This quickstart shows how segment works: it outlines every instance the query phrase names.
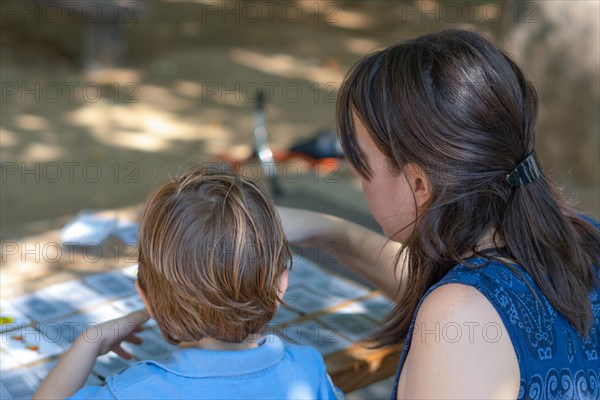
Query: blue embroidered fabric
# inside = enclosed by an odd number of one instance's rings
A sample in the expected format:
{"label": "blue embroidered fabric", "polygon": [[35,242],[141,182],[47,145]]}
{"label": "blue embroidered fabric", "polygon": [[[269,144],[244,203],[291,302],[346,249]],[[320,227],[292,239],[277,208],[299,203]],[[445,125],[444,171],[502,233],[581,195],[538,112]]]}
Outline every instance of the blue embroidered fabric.
{"label": "blue embroidered fabric", "polygon": [[[484,258],[475,258],[456,266],[439,282],[428,291],[421,301],[434,289],[444,284],[459,283],[475,287],[490,301],[500,315],[512,342],[518,359],[521,379],[518,399],[600,399],[600,287],[596,287],[589,295],[591,301],[594,318],[592,327],[587,338],[579,334],[562,315],[557,312],[524,269],[517,265],[512,264],[514,271],[497,261]],[[400,372],[405,361],[413,334],[415,317],[409,330],[396,375],[392,399],[396,399],[397,386]],[[515,271],[518,271],[537,294],[539,301],[523,279]],[[490,328],[488,335],[494,339],[496,332]],[[600,280],[600,268],[596,269]]]}

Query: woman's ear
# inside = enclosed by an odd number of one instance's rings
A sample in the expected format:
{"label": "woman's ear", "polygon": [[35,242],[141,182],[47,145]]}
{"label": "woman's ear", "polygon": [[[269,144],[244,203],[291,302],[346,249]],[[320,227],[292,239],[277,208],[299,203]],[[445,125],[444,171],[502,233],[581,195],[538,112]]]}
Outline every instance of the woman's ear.
{"label": "woman's ear", "polygon": [[145,294],[143,290],[139,285],[137,278],[135,281],[135,288],[138,294],[142,300],[146,308],[146,309],[152,318],[153,318],[151,307],[150,307]]}
{"label": "woman's ear", "polygon": [[280,299],[282,299],[288,287],[289,281],[289,269],[285,268],[283,272],[281,274],[279,278],[278,295]]}
{"label": "woman's ear", "polygon": [[428,176],[422,168],[415,164],[409,163],[404,166],[404,174],[408,182],[412,189],[416,203],[417,209],[419,214],[425,211],[429,205],[432,199],[431,183]]}

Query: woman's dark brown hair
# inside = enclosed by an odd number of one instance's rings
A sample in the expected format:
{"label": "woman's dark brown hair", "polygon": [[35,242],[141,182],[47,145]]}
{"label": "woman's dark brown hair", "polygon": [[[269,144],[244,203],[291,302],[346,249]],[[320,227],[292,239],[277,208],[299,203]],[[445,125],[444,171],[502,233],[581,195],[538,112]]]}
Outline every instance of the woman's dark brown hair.
{"label": "woman's dark brown hair", "polygon": [[255,183],[225,172],[206,173],[195,169],[159,187],[148,199],[142,218],[138,239],[139,261],[138,282],[149,302],[152,314],[165,338],[172,343],[196,341],[208,337],[227,342],[241,342],[250,335],[261,333],[275,314],[279,301],[279,280],[284,269],[290,266],[291,254],[279,217],[270,198]]}
{"label": "woman's dark brown hair", "polygon": [[399,294],[397,305],[388,318],[385,326],[375,337],[381,345],[397,343],[406,336],[413,314],[421,297],[467,254],[481,255],[477,247],[488,232],[494,231],[494,243],[526,270],[551,303],[580,333],[587,334],[593,321],[588,292],[597,282],[595,270],[600,250],[600,235],[595,227],[578,216],[577,212],[563,199],[558,187],[547,176],[520,187],[512,187],[505,182],[506,175],[533,151],[537,108],[537,94],[532,84],[511,59],[480,34],[463,30],[448,30],[422,36],[366,56],[351,69],[340,89],[337,115],[342,145],[349,160],[364,179],[371,179],[372,172],[357,142],[352,121],[353,113],[359,118],[382,154],[386,156],[392,171],[400,172],[408,162],[417,165],[425,171],[432,187],[432,203],[412,224],[415,228],[398,257],[404,252],[408,254],[407,280],[411,288]]}

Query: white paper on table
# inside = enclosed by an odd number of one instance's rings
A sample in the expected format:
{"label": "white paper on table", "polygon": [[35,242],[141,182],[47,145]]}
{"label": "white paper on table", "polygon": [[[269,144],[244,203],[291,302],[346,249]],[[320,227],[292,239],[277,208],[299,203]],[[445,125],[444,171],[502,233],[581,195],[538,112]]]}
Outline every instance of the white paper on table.
{"label": "white paper on table", "polygon": [[0,399],[30,399],[40,383],[39,379],[32,373],[30,369],[24,368],[14,370],[2,373],[2,377],[0,385]]}
{"label": "white paper on table", "polygon": [[52,340],[51,340],[39,331],[28,327],[24,327],[10,332],[1,333],[0,347],[18,361],[23,364],[27,364],[47,358],[62,353],[63,349]]}
{"label": "white paper on table", "polygon": [[36,293],[39,297],[47,299],[49,301],[53,300],[69,306],[74,309],[82,309],[94,306],[107,301],[107,298],[99,294],[87,286],[80,280],[71,280],[69,281],[63,282],[46,287]]}
{"label": "white paper on table", "polygon": [[332,276],[326,272],[315,264],[310,262],[303,257],[295,256],[293,265],[289,275],[289,286],[294,286],[298,284],[306,284],[310,287],[311,282],[316,282],[329,279]]}
{"label": "white paper on table", "polygon": [[35,366],[28,369],[38,378],[38,379],[43,380],[48,374],[56,365],[58,362],[58,360],[54,360],[52,361],[46,362]]}
{"label": "white paper on table", "polygon": [[7,352],[2,351],[0,354],[0,371],[4,372],[5,371],[17,368],[22,366],[23,365],[14,358]]}
{"label": "white paper on table", "polygon": [[127,278],[122,274],[117,271],[111,271],[87,276],[83,278],[84,283],[90,287],[99,294],[108,298],[116,298],[128,296],[136,293],[134,286],[130,279]]}
{"label": "white paper on table", "polygon": [[353,341],[359,341],[375,331],[379,325],[375,321],[367,316],[367,309],[355,303],[349,305],[329,313],[319,315],[318,318],[325,326],[343,335]]}
{"label": "white paper on table", "polygon": [[130,279],[135,280],[137,279],[138,271],[138,264],[135,264],[128,266],[121,269],[120,272],[125,276]]}
{"label": "white paper on table", "polygon": [[114,217],[105,216],[96,214],[90,211],[85,211],[79,214],[64,227],[61,231],[61,241],[67,245],[80,246],[99,245],[106,240],[113,230],[117,227],[118,219]]}
{"label": "white paper on table", "polygon": [[110,233],[119,239],[123,243],[127,245],[136,245],[139,228],[139,224],[133,221],[121,219],[117,223],[115,229]]}
{"label": "white paper on table", "polygon": [[116,310],[125,314],[145,309],[145,305],[141,299],[138,294],[135,294],[130,296],[110,302],[111,306],[115,308]]}
{"label": "white paper on table", "polygon": [[319,293],[323,293],[331,297],[347,299],[353,299],[365,296],[371,291],[369,289],[348,279],[343,278],[334,273],[328,273],[323,269],[301,257],[300,256],[294,265],[290,274],[290,286],[304,285]]}
{"label": "white paper on table", "polygon": [[285,307],[280,305],[273,319],[269,323],[269,325],[276,328],[278,325],[287,323],[296,319],[301,315]]}
{"label": "white paper on table", "polygon": [[8,331],[30,324],[31,320],[22,313],[8,301],[4,299],[0,299],[0,332]]}
{"label": "white paper on table", "polygon": [[332,279],[316,282],[308,287],[314,290],[327,295],[348,300],[363,297],[369,294],[369,290],[365,287],[332,275]]}
{"label": "white paper on table", "polygon": [[153,330],[147,329],[139,333],[136,335],[143,339],[143,344],[137,345],[130,343],[123,343],[123,348],[136,357],[141,360],[158,360],[167,358],[178,349],[178,346],[170,344],[163,338],[161,334]]}
{"label": "white paper on table", "polygon": [[303,285],[298,285],[288,289],[283,299],[287,306],[302,313],[310,314],[319,311],[336,306],[346,301],[346,299],[344,299],[332,296],[328,296],[324,294],[317,293],[308,288]]}
{"label": "white paper on table", "polygon": [[[109,321],[124,315],[124,313],[120,312],[107,303],[82,313],[72,315],[68,317],[57,320],[47,321],[40,325],[40,329],[45,335],[64,349],[67,349],[83,331],[89,327],[98,325],[104,322]],[[94,339],[92,336],[90,340]]]}
{"label": "white paper on table", "polygon": [[[104,379],[109,376],[115,375],[131,365],[130,363],[113,352],[108,353],[97,357],[96,362],[92,369],[97,375]],[[138,362],[134,360],[132,363]]]}
{"label": "white paper on table", "polygon": [[6,388],[5,388],[3,383],[0,380],[0,399],[7,400],[12,400],[13,398]]}
{"label": "white paper on table", "polygon": [[40,322],[43,321],[60,318],[73,313],[77,310],[67,303],[47,296],[42,293],[35,292],[31,294],[26,295],[11,299],[11,303],[19,310],[33,320]]}
{"label": "white paper on table", "polygon": [[[145,309],[145,305],[139,295],[135,294],[135,295],[130,296],[120,299],[114,301],[108,304],[120,313],[124,315],[133,312],[143,310]],[[152,318],[151,318],[143,324],[143,327],[153,327],[157,326],[156,321]]]}
{"label": "white paper on table", "polygon": [[390,312],[391,312],[394,306],[393,302],[387,298],[381,295],[378,295],[373,297],[356,302],[367,310],[367,315],[372,318],[376,320],[381,320]]}

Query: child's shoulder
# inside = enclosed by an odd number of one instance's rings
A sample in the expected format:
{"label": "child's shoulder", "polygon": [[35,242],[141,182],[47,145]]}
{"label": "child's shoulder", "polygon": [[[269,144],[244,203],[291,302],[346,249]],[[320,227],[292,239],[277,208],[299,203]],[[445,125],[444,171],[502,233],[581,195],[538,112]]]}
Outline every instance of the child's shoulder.
{"label": "child's shoulder", "polygon": [[106,386],[114,393],[119,393],[134,387],[136,391],[141,390],[139,393],[143,398],[145,383],[152,384],[152,385],[161,380],[166,371],[161,367],[152,361],[142,361],[131,365],[129,367],[115,375],[106,379]]}
{"label": "child's shoulder", "polygon": [[[315,349],[309,346],[292,343],[281,340],[284,346],[284,351],[286,355],[290,357],[294,361],[300,363],[307,363],[320,364],[325,365],[322,355]],[[280,339],[277,337],[278,341],[282,339]]]}
{"label": "child's shoulder", "polygon": [[[77,398],[188,398],[192,393],[196,397],[216,398],[220,396],[225,397],[238,398],[241,390],[258,398],[274,390],[271,384],[273,380],[281,382],[301,382],[315,393],[307,397],[319,397],[318,393],[338,393],[327,374],[323,357],[312,347],[289,343],[274,335],[266,335],[261,341],[259,348],[239,351],[225,351],[218,353],[196,349],[179,349],[169,359],[160,361],[144,361],[133,364],[123,371],[107,379],[103,387],[89,388],[82,391]],[[275,397],[289,398],[286,387],[282,387],[280,391],[275,393]],[[223,382],[228,382],[227,390],[223,388]],[[336,398],[328,395],[323,398]],[[266,375],[271,379],[265,380]]]}
{"label": "child's shoulder", "polygon": [[[205,361],[207,368],[214,360],[209,360],[203,352],[194,352],[198,359],[189,356],[193,353],[189,351],[179,351],[180,354],[174,354],[170,359],[162,361],[142,361],[134,364],[117,374],[107,379],[107,385],[115,392],[121,392],[133,389],[143,388],[145,384],[151,385],[162,384],[166,385],[174,375],[181,377],[223,377],[231,374],[221,370],[219,368],[231,370],[230,362],[223,362],[221,366],[215,364],[206,371],[186,365],[191,361]],[[283,364],[287,364],[287,369],[291,366],[317,374],[322,374],[326,369],[323,358],[320,353],[310,346],[300,345],[288,342],[275,335],[266,335],[262,340],[263,354],[259,356],[248,353],[248,357],[236,358],[241,373],[254,373],[256,368],[261,369],[271,367],[286,368]],[[253,364],[261,364],[254,368]],[[223,357],[230,361],[227,355]],[[245,361],[249,364],[242,366]]]}
{"label": "child's shoulder", "polygon": [[[92,399],[128,398],[122,394],[133,391],[134,396],[131,398],[152,398],[152,385],[156,384],[157,373],[159,373],[160,368],[150,362],[143,361],[132,365],[115,375],[107,378],[105,384],[101,386],[88,386],[84,387],[68,399]],[[144,385],[147,381],[148,385]]]}
{"label": "child's shoulder", "polygon": [[295,344],[284,341],[284,356],[282,362],[282,368],[289,371],[290,376],[305,376],[309,381],[316,382],[321,382],[329,378],[328,377],[326,365],[322,355],[314,348],[310,346]]}
{"label": "child's shoulder", "polygon": [[306,382],[312,382],[319,395],[314,397],[318,398],[337,399],[345,399],[345,396],[341,390],[335,386],[327,372],[326,366],[322,355],[314,348],[309,346],[294,344],[288,342],[284,342],[285,354],[289,357],[290,363],[299,375],[305,374]]}

